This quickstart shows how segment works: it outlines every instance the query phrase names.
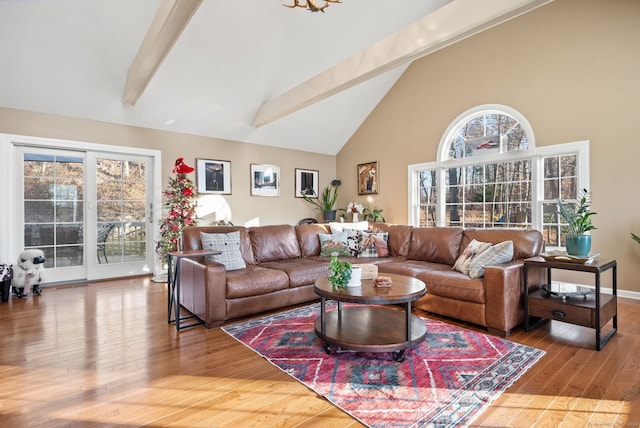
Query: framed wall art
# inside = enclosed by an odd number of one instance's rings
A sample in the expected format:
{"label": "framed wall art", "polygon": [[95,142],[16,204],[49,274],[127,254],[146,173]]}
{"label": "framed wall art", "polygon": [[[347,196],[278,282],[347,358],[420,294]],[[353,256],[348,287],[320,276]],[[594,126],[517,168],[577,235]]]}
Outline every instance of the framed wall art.
{"label": "framed wall art", "polygon": [[279,181],[280,171],[279,166],[263,164],[251,164],[250,170],[251,182],[251,196],[279,196]]}
{"label": "framed wall art", "polygon": [[319,174],[317,170],[300,169],[296,168],[295,171],[295,198],[301,198],[305,197],[314,198],[318,198]]}
{"label": "framed wall art", "polygon": [[379,187],[379,172],[378,161],[373,162],[363,163],[357,165],[357,172],[358,194],[361,195],[377,194]]}
{"label": "framed wall art", "polygon": [[231,194],[231,162],[222,160],[197,159],[196,165],[197,183],[198,193],[222,194]]}

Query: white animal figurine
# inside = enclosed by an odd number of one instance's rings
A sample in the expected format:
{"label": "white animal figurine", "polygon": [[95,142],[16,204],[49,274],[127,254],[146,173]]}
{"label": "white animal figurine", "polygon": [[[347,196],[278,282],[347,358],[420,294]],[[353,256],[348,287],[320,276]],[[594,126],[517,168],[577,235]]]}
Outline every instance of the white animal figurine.
{"label": "white animal figurine", "polygon": [[38,249],[31,249],[21,252],[18,258],[17,263],[13,268],[13,275],[12,286],[19,299],[31,293],[41,295],[41,285],[45,279],[45,271],[44,266],[45,260],[43,251]]}

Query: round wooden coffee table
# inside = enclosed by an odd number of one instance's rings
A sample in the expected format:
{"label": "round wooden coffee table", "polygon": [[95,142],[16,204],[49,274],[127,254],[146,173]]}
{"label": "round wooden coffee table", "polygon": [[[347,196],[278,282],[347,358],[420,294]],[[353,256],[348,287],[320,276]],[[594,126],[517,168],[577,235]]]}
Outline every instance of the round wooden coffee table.
{"label": "round wooden coffee table", "polygon": [[[362,280],[361,286],[338,289],[333,287],[326,277],[316,280],[314,290],[321,298],[321,314],[315,323],[315,333],[325,343],[324,348],[327,353],[331,353],[332,347],[371,352],[391,352],[394,360],[399,362],[404,360],[404,351],[424,341],[427,333],[426,325],[423,319],[411,313],[411,303],[426,294],[425,283],[415,278],[394,274],[384,274],[392,279],[392,286],[387,288],[375,287],[373,279]],[[334,300],[338,302],[337,310],[326,312],[326,300]],[[390,305],[393,304],[405,304],[405,311],[386,306],[363,306],[366,305]],[[342,302],[364,304],[362,306],[342,307]]]}

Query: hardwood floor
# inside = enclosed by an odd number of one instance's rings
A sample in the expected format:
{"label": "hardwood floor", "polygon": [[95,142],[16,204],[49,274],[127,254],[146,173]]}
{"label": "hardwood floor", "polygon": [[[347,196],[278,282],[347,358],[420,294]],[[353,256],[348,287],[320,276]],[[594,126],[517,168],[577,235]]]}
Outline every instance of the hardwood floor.
{"label": "hardwood floor", "polygon": [[[178,332],[166,322],[166,284],[152,282],[146,277],[64,288],[45,287],[42,296],[17,299],[14,295],[9,303],[0,303],[0,427],[138,427],[296,427],[357,427],[361,424],[271,365],[218,328],[208,330],[200,326]],[[594,330],[551,321],[528,333],[518,330],[508,339],[548,351],[545,356],[474,421],[473,426],[494,427],[590,427],[640,426],[640,302],[619,297],[619,331],[600,353],[594,350]]]}

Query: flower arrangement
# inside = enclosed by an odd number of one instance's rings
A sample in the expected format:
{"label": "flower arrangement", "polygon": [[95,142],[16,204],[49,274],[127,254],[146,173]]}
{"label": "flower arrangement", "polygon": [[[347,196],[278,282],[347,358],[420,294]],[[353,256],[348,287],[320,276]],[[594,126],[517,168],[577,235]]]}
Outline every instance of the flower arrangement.
{"label": "flower arrangement", "polygon": [[157,245],[157,252],[162,258],[167,252],[176,251],[179,247],[179,242],[183,229],[188,226],[195,226],[197,222],[195,215],[197,196],[197,192],[193,183],[186,175],[195,169],[185,164],[183,158],[178,158],[175,162],[173,172],[177,176],[169,178],[169,185],[163,194],[166,199],[164,204],[168,212],[167,216],[161,221],[160,232],[161,238]]}
{"label": "flower arrangement", "polygon": [[331,261],[328,268],[330,273],[328,280],[332,284],[334,288],[344,288],[349,282],[351,278],[351,264],[347,262],[341,262],[338,258],[338,253],[331,253]]}
{"label": "flower arrangement", "polygon": [[358,214],[362,214],[364,209],[364,207],[361,203],[355,202],[349,202],[347,208],[347,212],[350,213],[354,214],[354,213]]}

